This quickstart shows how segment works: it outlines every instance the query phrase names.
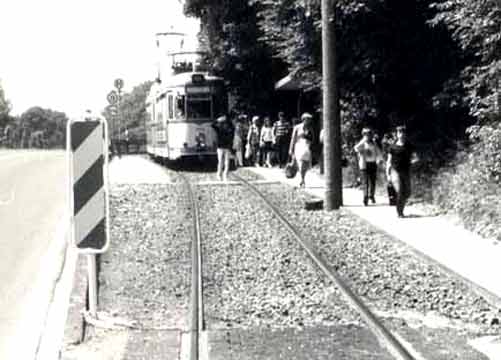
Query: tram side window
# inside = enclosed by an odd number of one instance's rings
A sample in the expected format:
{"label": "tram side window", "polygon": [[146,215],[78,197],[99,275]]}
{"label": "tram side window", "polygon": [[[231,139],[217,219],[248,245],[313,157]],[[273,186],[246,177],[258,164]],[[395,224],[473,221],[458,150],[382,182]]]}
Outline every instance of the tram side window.
{"label": "tram side window", "polygon": [[168,97],[168,117],[169,119],[173,119],[174,117],[173,100],[173,97],[174,96],[170,95]]}
{"label": "tram side window", "polygon": [[206,97],[202,98],[198,98],[188,97],[187,109],[188,113],[188,118],[195,119],[206,119],[211,118],[211,105],[210,98]]}
{"label": "tram side window", "polygon": [[185,116],[185,96],[183,95],[176,97],[176,117],[179,118],[184,118]]}

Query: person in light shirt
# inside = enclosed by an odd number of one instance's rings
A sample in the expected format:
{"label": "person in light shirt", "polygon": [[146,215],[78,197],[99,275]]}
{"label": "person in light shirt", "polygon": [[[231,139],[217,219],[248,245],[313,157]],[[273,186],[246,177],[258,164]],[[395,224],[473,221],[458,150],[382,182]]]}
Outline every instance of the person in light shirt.
{"label": "person in light shirt", "polygon": [[273,149],[273,143],[275,142],[275,138],[273,130],[273,126],[270,118],[265,116],[264,120],[264,124],[261,130],[260,139],[260,148],[264,157],[265,167],[272,167],[271,161],[271,157]]}
{"label": "person in light shirt", "polygon": [[378,163],[383,163],[383,158],[381,150],[375,141],[371,129],[367,128],[363,128],[362,133],[362,139],[355,145],[354,149],[358,156],[359,164],[359,168],[361,172],[363,195],[363,203],[366,207],[370,198],[372,203],[375,203],[375,195],[377,171]]}

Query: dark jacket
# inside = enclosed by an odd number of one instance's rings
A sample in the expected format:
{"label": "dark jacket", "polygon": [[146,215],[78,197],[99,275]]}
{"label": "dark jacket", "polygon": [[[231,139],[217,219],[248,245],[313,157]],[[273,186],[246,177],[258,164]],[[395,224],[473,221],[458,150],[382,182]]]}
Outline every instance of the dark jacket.
{"label": "dark jacket", "polygon": [[233,125],[229,120],[221,122],[213,122],[212,125],[217,135],[217,148],[232,149],[233,144],[234,132],[235,130]]}

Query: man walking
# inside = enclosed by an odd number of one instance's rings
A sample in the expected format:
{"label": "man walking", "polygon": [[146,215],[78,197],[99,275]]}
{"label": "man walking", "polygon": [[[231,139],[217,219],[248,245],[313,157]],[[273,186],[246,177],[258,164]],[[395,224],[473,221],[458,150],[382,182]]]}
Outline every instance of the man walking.
{"label": "man walking", "polygon": [[389,152],[387,162],[386,174],[388,179],[392,184],[395,189],[397,195],[396,200],[397,217],[404,218],[404,213],[403,213],[406,202],[411,194],[411,185],[410,172],[411,164],[418,161],[413,145],[408,142],[406,138],[406,130],[405,126],[398,126],[396,129],[397,137],[397,141],[389,147]]}

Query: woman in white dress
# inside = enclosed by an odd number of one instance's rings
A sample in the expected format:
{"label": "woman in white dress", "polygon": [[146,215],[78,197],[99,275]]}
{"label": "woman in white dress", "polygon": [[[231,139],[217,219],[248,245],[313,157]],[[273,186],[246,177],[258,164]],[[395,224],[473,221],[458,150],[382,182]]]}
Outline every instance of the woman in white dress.
{"label": "woman in white dress", "polygon": [[311,166],[312,155],[311,154],[311,146],[313,139],[312,115],[308,113],[304,113],[301,117],[302,122],[294,126],[289,149],[289,154],[297,163],[301,178],[300,187],[305,187],[305,177],[306,173]]}

